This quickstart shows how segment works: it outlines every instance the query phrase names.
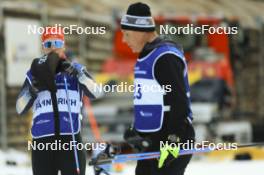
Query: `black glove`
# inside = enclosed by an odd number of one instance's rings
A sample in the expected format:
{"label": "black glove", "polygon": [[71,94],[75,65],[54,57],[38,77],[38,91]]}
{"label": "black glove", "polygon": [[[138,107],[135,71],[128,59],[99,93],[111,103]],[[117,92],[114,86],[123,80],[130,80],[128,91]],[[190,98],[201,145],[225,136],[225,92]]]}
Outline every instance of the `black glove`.
{"label": "black glove", "polygon": [[102,174],[106,175],[110,175],[104,167],[106,165],[98,165],[94,166],[94,174],[97,175],[102,175]]}
{"label": "black glove", "polygon": [[[99,153],[92,159],[93,163],[99,162],[103,160],[105,160],[112,159],[115,155],[120,153],[121,151],[120,152],[120,147],[116,145],[107,144],[106,148],[101,152]],[[99,175],[104,174],[109,175],[109,173],[107,171],[106,166],[108,165],[94,165],[94,169],[95,175]]]}
{"label": "black glove", "polygon": [[33,85],[36,88],[41,91],[42,90],[48,90],[51,92],[56,92],[57,90],[55,82],[55,77],[56,73],[58,73],[60,65],[62,64],[63,60],[59,58],[58,54],[54,52],[52,52],[47,55],[43,56],[43,57],[38,59],[34,59],[31,65],[31,72],[34,80]]}
{"label": "black glove", "polygon": [[103,150],[98,153],[94,152],[94,156],[91,161],[90,164],[93,165],[98,163],[98,162],[110,159],[112,159],[115,155],[120,153],[121,151],[119,146],[118,145],[114,145],[110,144],[107,143],[107,144],[104,150]]}
{"label": "black glove", "polygon": [[105,149],[101,153],[100,152],[98,156],[101,156],[99,155],[103,156],[103,155],[108,158],[113,158],[116,154],[120,153],[120,149],[119,146],[107,143],[107,145]]}
{"label": "black glove", "polygon": [[85,73],[88,77],[92,79],[92,78],[88,73],[86,70],[86,67],[81,64],[74,62],[72,62],[66,61],[62,63],[62,67],[64,71],[65,72],[72,76],[74,76],[78,77],[82,74]]}
{"label": "black glove", "polygon": [[72,63],[68,61],[64,61],[61,66],[62,71],[69,74],[71,76],[77,76],[78,75],[78,71],[75,69],[74,68],[72,65]]}
{"label": "black glove", "polygon": [[151,140],[149,138],[141,137],[136,130],[132,127],[129,128],[125,131],[124,136],[123,135],[125,141],[132,147],[135,152],[142,152],[146,151],[146,149],[150,147],[151,143]]}

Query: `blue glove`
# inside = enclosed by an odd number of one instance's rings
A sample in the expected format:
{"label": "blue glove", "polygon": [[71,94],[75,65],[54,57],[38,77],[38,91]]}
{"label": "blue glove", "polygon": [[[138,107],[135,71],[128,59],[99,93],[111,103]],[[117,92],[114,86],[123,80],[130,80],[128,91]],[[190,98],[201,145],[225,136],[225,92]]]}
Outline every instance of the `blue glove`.
{"label": "blue glove", "polygon": [[78,72],[78,74],[84,73],[82,72],[86,69],[85,66],[82,65],[78,63],[74,62],[70,65]]}

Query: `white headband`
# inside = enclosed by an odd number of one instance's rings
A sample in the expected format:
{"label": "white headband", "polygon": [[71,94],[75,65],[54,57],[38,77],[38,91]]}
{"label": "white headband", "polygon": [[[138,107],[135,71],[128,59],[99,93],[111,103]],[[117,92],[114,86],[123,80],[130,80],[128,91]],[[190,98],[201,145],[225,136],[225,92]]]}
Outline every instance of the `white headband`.
{"label": "white headband", "polygon": [[138,16],[128,15],[124,15],[121,20],[121,25],[133,27],[140,28],[151,28],[155,27],[155,23],[152,17],[150,16]]}

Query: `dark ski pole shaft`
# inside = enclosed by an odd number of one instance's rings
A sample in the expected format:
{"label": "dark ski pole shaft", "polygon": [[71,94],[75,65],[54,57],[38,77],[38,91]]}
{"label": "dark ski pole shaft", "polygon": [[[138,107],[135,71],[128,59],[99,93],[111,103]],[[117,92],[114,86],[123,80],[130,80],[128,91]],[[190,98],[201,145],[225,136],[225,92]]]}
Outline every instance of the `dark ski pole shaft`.
{"label": "dark ski pole shaft", "polygon": [[69,97],[68,90],[68,85],[67,80],[65,75],[64,78],[65,89],[67,101],[68,111],[70,119],[71,130],[72,134],[72,138],[74,145],[74,155],[76,167],[77,174],[80,174],[79,160],[78,157],[76,145],[76,141],[74,133],[73,124],[73,122],[71,110]]}

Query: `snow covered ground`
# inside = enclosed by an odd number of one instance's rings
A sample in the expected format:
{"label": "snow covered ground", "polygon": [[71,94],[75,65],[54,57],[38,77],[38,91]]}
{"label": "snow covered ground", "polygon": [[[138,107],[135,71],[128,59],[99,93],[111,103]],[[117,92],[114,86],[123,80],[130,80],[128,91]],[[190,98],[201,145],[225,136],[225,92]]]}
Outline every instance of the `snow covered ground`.
{"label": "snow covered ground", "polygon": [[[264,161],[256,161],[234,162],[221,162],[217,163],[213,162],[199,162],[193,161],[189,166],[186,171],[185,175],[263,175],[264,173]],[[32,175],[31,169],[30,167],[20,166],[15,167],[13,166],[0,166],[0,175]],[[134,168],[135,166],[130,164],[130,165],[125,166],[124,171],[119,173],[117,172],[113,172],[110,174],[115,175],[133,175],[134,173]],[[89,167],[88,167],[86,175],[93,175],[93,170]]]}
{"label": "snow covered ground", "polygon": [[[195,160],[190,163],[186,171],[185,175],[264,175],[264,160],[260,161],[227,161],[215,162],[217,161],[212,162],[201,160],[200,161]],[[0,151],[0,175],[32,175],[30,164],[30,160],[27,154],[22,153],[14,150],[11,150],[5,153]],[[133,175],[134,173],[135,164],[125,164],[122,172],[111,172],[112,175]],[[91,167],[87,166],[87,175],[93,175],[93,171]],[[9,165],[5,164],[8,159]]]}

